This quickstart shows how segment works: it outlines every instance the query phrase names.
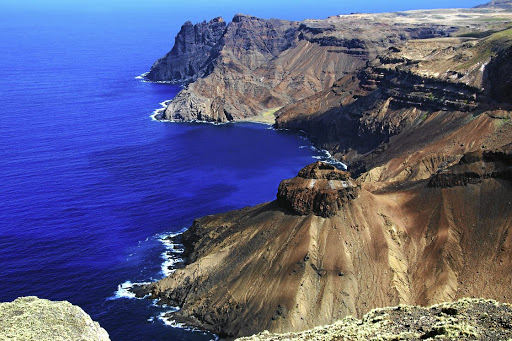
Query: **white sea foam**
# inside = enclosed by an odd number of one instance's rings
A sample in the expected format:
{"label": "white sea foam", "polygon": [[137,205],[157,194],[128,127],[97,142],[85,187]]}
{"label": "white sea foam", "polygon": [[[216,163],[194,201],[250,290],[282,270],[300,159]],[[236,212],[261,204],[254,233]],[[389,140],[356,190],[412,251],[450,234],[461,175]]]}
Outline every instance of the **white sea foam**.
{"label": "white sea foam", "polygon": [[157,119],[156,117],[159,115],[162,115],[165,111],[166,108],[171,101],[172,100],[167,100],[159,103],[161,107],[161,108],[156,109],[152,112],[150,116],[153,121],[163,122],[170,121],[170,120]]}
{"label": "white sea foam", "polygon": [[168,276],[173,273],[176,269],[176,265],[183,262],[181,255],[184,251],[184,246],[173,239],[177,237],[184,232],[187,228],[183,228],[183,229],[177,232],[173,233],[158,235],[159,241],[164,245],[165,249],[161,256],[164,260],[161,266],[161,271],[164,276]]}
{"label": "white sea foam", "polygon": [[158,319],[162,321],[165,325],[175,328],[188,329],[184,323],[179,323],[174,320],[170,318],[166,317],[166,313],[167,314],[171,312],[162,312],[158,317]]}
{"label": "white sea foam", "polygon": [[[163,312],[159,314],[158,319],[162,321],[164,324],[173,328],[178,328],[189,331],[198,332],[203,332],[203,335],[210,335],[214,338],[210,339],[213,341],[218,341],[219,337],[216,335],[207,333],[200,329],[193,327],[187,325],[183,323],[180,323],[170,317],[165,316],[167,315],[167,314],[175,312],[179,310],[179,307],[178,310],[174,310]],[[173,307],[176,308],[178,307]]]}
{"label": "white sea foam", "polygon": [[[149,83],[168,84],[180,84],[183,82],[171,81],[152,81],[147,78],[147,76],[149,73],[149,71],[135,77],[135,79],[138,79],[145,83]],[[182,85],[183,87],[183,84]]]}
{"label": "white sea foam", "polygon": [[148,73],[149,75],[149,72],[148,72],[146,72],[134,78],[136,79],[140,79],[145,80]]}
{"label": "white sea foam", "polygon": [[122,298],[136,298],[135,294],[129,290],[135,285],[142,285],[149,284],[149,282],[135,283],[130,282],[132,281],[127,281],[123,283],[118,285],[118,287],[113,296],[108,299],[111,300]]}

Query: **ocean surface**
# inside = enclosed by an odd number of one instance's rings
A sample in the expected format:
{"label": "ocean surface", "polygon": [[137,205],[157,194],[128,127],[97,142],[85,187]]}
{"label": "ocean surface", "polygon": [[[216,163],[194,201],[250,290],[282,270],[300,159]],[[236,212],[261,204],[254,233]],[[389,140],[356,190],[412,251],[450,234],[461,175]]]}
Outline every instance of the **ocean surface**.
{"label": "ocean surface", "polygon": [[165,123],[153,121],[150,117],[163,101],[170,99],[181,89],[175,85],[146,83],[135,77],[147,71],[153,62],[171,48],[172,36],[186,19],[161,21],[122,14],[71,15],[59,13],[42,15],[26,13],[19,16],[2,13],[0,17],[0,63],[2,70],[0,83],[0,302],[11,301],[20,296],[34,295],[53,300],[67,300],[80,306],[107,330],[113,340],[211,340],[214,335],[169,325],[158,316],[172,308],[155,306],[152,301],[132,298],[124,289],[131,283],[157,280],[164,276],[163,265],[173,262],[162,256],[169,247],[160,239],[191,225],[194,218],[273,200],[280,180],[295,176],[299,169],[326,154],[313,149],[307,140],[290,132],[276,131],[265,125],[250,123],[217,125],[193,123]]}

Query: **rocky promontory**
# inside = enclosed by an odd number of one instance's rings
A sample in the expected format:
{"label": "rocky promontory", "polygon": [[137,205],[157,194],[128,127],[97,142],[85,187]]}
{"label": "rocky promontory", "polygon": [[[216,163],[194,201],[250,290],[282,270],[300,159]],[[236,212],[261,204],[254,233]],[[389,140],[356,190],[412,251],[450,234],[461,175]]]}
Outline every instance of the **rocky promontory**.
{"label": "rocky promontory", "polygon": [[[278,200],[257,206],[198,219],[181,237],[187,259],[186,267],[155,283],[138,288],[138,294],[181,307],[180,311],[169,314],[169,318],[205,328],[226,337],[249,335],[266,330],[277,332],[299,331],[331,323],[350,315],[360,317],[375,308],[403,304],[426,305],[468,297],[482,297],[509,301],[512,297],[512,289],[508,284],[512,279],[511,237],[511,177],[482,177],[480,182],[467,181],[461,186],[430,186],[436,174],[427,179],[400,183],[390,182],[376,183],[360,177],[357,182],[349,178],[347,173],[316,162],[300,171],[299,177],[289,180],[290,190],[279,189]],[[486,167],[497,172],[508,172],[510,154],[505,147],[500,150],[483,154],[501,156],[487,159]],[[317,198],[327,196],[326,202]],[[457,170],[449,168],[444,173]]]}
{"label": "rocky promontory", "polygon": [[[176,121],[204,121],[223,122],[245,120],[262,120],[273,123],[277,110],[328,90],[338,81],[348,75],[352,76],[365,69],[368,62],[379,60],[389,50],[401,52],[399,57],[409,69],[421,68],[420,59],[430,58],[429,73],[420,76],[455,79],[460,78],[462,82],[481,78],[481,67],[492,54],[488,51],[477,58],[470,48],[490,33],[508,28],[512,18],[512,13],[505,11],[501,5],[471,9],[416,11],[393,13],[338,15],[322,20],[306,20],[299,22],[258,18],[248,15],[238,14],[227,24],[220,18],[194,25],[189,22],[185,23],[176,38],[174,46],[169,53],[154,64],[147,77],[154,81],[182,82],[188,85],[169,104],[159,118]],[[452,56],[462,67],[453,67],[447,62],[450,54],[450,45],[462,45]],[[464,104],[464,99],[454,98],[456,107]],[[443,102],[451,107],[452,99],[448,98]],[[429,44],[433,53],[427,53]]]}
{"label": "rocky promontory", "polygon": [[56,302],[38,298],[33,296],[21,297],[12,302],[0,303],[0,340],[17,341],[40,340],[51,341],[62,340],[71,341],[75,340],[106,341],[110,340],[108,333],[95,322],[81,308],[66,301]]}

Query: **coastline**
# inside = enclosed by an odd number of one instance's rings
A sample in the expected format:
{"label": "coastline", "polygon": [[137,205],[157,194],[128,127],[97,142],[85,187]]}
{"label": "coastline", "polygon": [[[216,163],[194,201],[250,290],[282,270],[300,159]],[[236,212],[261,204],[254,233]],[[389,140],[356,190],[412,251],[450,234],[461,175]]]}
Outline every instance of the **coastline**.
{"label": "coastline", "polygon": [[[317,147],[314,142],[308,137],[306,132],[302,130],[298,131],[285,128],[276,128],[274,127],[276,116],[274,115],[280,108],[275,109],[265,112],[253,117],[241,119],[235,121],[225,122],[215,122],[199,120],[177,121],[157,118],[163,114],[168,105],[173,99],[169,99],[159,103],[161,107],[154,110],[149,116],[152,121],[164,123],[193,123],[204,124],[219,125],[243,123],[248,123],[261,124],[266,126],[270,129],[285,131],[290,131],[299,136],[307,140],[311,145],[315,152],[327,154],[324,156],[317,155],[312,158],[320,160],[333,165],[340,169],[347,170],[348,165],[337,159],[332,156],[331,151]],[[140,79],[144,82],[158,83],[160,82],[154,82],[141,78],[144,74],[134,78]]]}
{"label": "coastline", "polygon": [[[186,262],[190,265],[161,281],[134,290],[158,300],[158,304],[169,303],[183,308],[160,316],[180,325],[189,324],[227,336],[250,334],[260,329],[277,330],[310,327],[336,319],[397,301],[424,304],[453,298],[454,293],[465,293],[474,289],[480,295],[478,286],[466,288],[461,285],[470,277],[457,271],[471,261],[470,252],[473,242],[454,238],[446,243],[457,257],[453,263],[442,264],[445,255],[436,251],[444,248],[445,228],[454,235],[465,225],[470,234],[475,226],[469,212],[464,215],[466,220],[452,217],[432,222],[431,217],[442,216],[443,209],[475,196],[468,188],[453,187],[486,182],[481,191],[498,188],[503,198],[511,196],[499,180],[504,173],[493,171],[501,166],[502,160],[486,159],[487,155],[503,153],[487,143],[507,142],[506,129],[500,130],[489,119],[473,114],[474,123],[469,124],[466,118],[482,101],[466,79],[454,85],[450,69],[445,80],[434,69],[416,75],[410,67],[403,73],[394,64],[412,65],[394,45],[373,64],[366,62],[366,69],[335,83],[332,88],[298,100],[268,101],[263,103],[300,103],[295,106],[260,111],[262,97],[245,97],[246,92],[234,91],[228,85],[223,94],[187,88],[173,100],[164,101],[151,117],[154,121],[209,124],[244,123],[263,124],[274,130],[286,130],[309,144],[297,148],[311,148],[314,157],[347,171],[347,165],[333,157],[331,153],[342,159],[351,155],[350,145],[344,149],[339,145],[351,143],[358,154],[352,159],[355,177],[349,185],[345,181],[351,175],[320,175],[305,168],[293,179],[283,180],[279,186],[277,200],[262,205],[267,209],[246,208],[196,219],[183,238],[183,243],[196,249]],[[425,259],[458,280],[460,275],[460,287],[453,288],[431,273],[413,272],[416,263]],[[376,161],[368,170],[380,183],[368,185],[358,172],[359,156]],[[420,39],[433,39],[425,49],[437,52],[439,40],[453,31],[442,31],[431,38],[419,30]],[[451,133],[479,141],[450,141],[437,130],[440,125]],[[255,284],[254,279],[269,269],[280,277],[279,282],[269,280]],[[340,304],[333,309],[310,293],[319,287],[316,283],[325,283],[317,297],[329,294],[325,301]],[[323,246],[336,239],[350,251],[343,253]],[[487,205],[495,207],[496,203],[478,197],[473,212]],[[475,84],[484,79],[487,61],[471,81]],[[440,207],[429,203],[428,198],[437,203],[448,191],[455,200],[444,201]],[[473,170],[477,161],[490,162],[475,178]],[[325,215],[312,216],[308,207],[327,207]],[[467,137],[469,132],[484,125],[490,127],[488,133],[478,128],[480,135]],[[424,291],[415,285],[429,280],[436,283]],[[314,116],[317,121],[311,122],[304,115],[313,115],[326,108],[325,116]],[[425,229],[434,236],[426,245],[421,237]],[[480,46],[458,46],[462,52],[466,48],[478,55]],[[428,297],[429,301],[414,301],[417,292]],[[330,198],[338,201],[319,204],[316,198]],[[388,251],[388,260],[383,259],[374,250]],[[471,149],[475,145],[487,150],[478,155]],[[306,202],[304,191],[313,188],[321,191],[311,191]],[[307,302],[311,299],[310,306],[301,307],[295,302]],[[291,236],[296,237],[294,246],[287,247]],[[296,233],[296,226],[307,229],[303,234]],[[303,318],[311,306],[312,319]],[[322,185],[338,192],[324,193]],[[506,289],[498,288],[497,293],[506,297]],[[369,284],[380,287],[377,296]],[[252,117],[237,117],[255,112],[260,113]],[[426,52],[418,61],[430,60]],[[501,139],[488,137],[503,132]],[[418,141],[417,136],[426,136],[428,141]],[[247,109],[251,99],[260,100]],[[194,118],[223,121],[217,122],[194,120]],[[318,148],[314,145],[327,146],[331,151]],[[321,165],[319,171],[335,167]],[[361,164],[359,170],[366,171],[367,164]],[[411,254],[409,247],[422,251]],[[288,124],[280,124],[281,119],[289,119]],[[169,270],[175,264],[163,263]],[[254,311],[262,301],[265,307]],[[497,226],[507,230],[506,222]],[[454,62],[449,68],[462,66]],[[360,44],[354,43],[354,53]],[[414,209],[401,211],[410,205]],[[353,193],[345,188],[356,188]],[[238,293],[230,288],[241,288]]]}

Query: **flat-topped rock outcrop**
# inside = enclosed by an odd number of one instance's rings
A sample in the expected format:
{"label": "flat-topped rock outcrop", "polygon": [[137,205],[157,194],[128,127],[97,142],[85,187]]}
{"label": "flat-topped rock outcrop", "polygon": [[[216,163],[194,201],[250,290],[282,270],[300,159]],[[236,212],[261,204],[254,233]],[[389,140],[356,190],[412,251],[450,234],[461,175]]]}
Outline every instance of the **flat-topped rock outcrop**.
{"label": "flat-topped rock outcrop", "polygon": [[308,215],[312,213],[324,217],[329,217],[334,215],[340,210],[344,203],[357,197],[359,188],[355,181],[350,178],[350,173],[340,170],[333,166],[319,161],[304,168],[299,172],[297,177],[282,181],[279,186],[277,194],[277,202],[282,206],[297,214],[304,215]]}

